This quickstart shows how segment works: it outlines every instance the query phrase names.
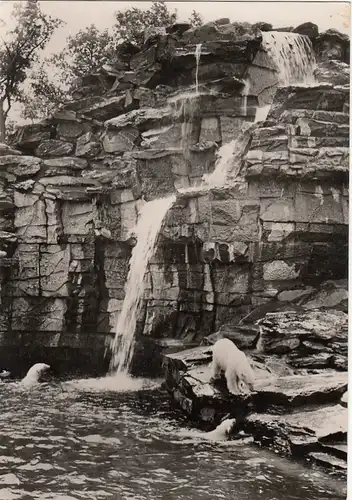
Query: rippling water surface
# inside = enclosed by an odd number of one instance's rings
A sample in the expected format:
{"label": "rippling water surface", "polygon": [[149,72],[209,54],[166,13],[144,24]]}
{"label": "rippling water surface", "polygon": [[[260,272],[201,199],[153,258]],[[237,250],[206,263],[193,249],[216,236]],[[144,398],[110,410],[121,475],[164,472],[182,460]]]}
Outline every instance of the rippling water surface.
{"label": "rippling water surface", "polygon": [[167,396],[147,381],[123,379],[118,385],[113,379],[101,379],[49,385],[44,383],[35,389],[25,390],[15,383],[0,384],[0,500],[96,500],[103,499],[126,500],[214,500],[218,499],[245,500],[293,500],[307,498],[311,500],[346,499],[345,484],[317,470],[309,469],[251,445],[227,443],[212,443],[198,438],[199,433],[191,431],[182,415],[171,411]]}

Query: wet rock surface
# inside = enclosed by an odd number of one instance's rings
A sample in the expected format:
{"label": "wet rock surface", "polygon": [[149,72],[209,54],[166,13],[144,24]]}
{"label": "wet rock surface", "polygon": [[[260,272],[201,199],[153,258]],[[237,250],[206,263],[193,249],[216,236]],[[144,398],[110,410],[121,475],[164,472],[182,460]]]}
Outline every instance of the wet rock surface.
{"label": "wet rock surface", "polygon": [[165,384],[175,403],[193,420],[203,424],[207,428],[212,428],[225,418],[236,418],[238,424],[237,431],[242,430],[254,437],[254,442],[283,454],[305,459],[336,471],[346,471],[346,452],[348,419],[347,410],[340,398],[346,399],[345,393],[348,381],[348,372],[337,372],[331,369],[321,370],[317,373],[296,369],[291,366],[280,356],[261,354],[256,350],[246,351],[255,375],[254,391],[248,396],[235,396],[229,393],[224,380],[215,382],[211,379],[210,366],[212,356],[211,347],[204,346],[164,356]]}

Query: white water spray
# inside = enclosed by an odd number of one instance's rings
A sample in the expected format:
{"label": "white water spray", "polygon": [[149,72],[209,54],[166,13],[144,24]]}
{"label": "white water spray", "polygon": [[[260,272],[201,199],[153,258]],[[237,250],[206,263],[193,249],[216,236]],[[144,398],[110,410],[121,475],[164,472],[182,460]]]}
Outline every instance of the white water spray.
{"label": "white water spray", "polygon": [[254,126],[253,123],[245,123],[242,128],[237,137],[230,142],[223,145],[219,150],[217,154],[217,160],[214,171],[210,174],[203,175],[203,179],[204,187],[208,189],[223,187],[227,185],[229,181],[229,177],[231,176],[231,183],[235,180],[239,173],[243,155],[250,140],[250,129]]}
{"label": "white water spray", "polygon": [[262,33],[262,45],[275,64],[277,68],[280,84],[284,86],[299,84],[303,84],[310,85],[315,83],[314,71],[316,63],[311,41],[307,36],[294,33],[288,33],[282,32],[270,31]]}
{"label": "white water spray", "polygon": [[125,289],[125,296],[121,312],[118,318],[115,337],[111,345],[112,353],[112,357],[110,363],[110,370],[120,373],[127,373],[131,363],[134,349],[137,318],[145,287],[145,281],[144,279],[149,261],[154,252],[158,237],[164,217],[177,198],[173,195],[167,198],[158,199],[145,203],[142,207],[138,221],[134,231],[137,240],[137,244],[133,249],[130,261],[130,266]]}
{"label": "white water spray", "polygon": [[198,88],[198,80],[199,66],[201,54],[202,44],[197,44],[196,47],[195,51],[196,65],[196,73],[195,77],[196,81],[196,93],[197,95],[199,91]]}
{"label": "white water spray", "polygon": [[265,121],[269,112],[271,107],[270,105],[266,105],[266,106],[257,107],[256,112],[255,119],[255,123]]}
{"label": "white water spray", "polygon": [[246,80],[245,83],[244,87],[242,91],[243,102],[242,107],[242,112],[244,116],[247,116],[247,108],[248,96],[250,89],[250,85],[248,80]]}

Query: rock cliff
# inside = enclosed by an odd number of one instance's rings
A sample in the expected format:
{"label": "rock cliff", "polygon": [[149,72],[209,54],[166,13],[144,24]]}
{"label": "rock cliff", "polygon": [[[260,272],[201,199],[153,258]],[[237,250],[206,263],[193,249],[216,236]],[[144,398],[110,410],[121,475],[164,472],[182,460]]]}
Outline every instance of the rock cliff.
{"label": "rock cliff", "polygon": [[[143,202],[177,192],[177,201],[168,214],[160,236],[157,251],[149,265],[147,289],[139,316],[138,334],[146,343],[149,338],[176,338],[195,343],[230,319],[241,320],[259,307],[278,302],[283,295],[317,291],[324,280],[347,277],[349,92],[348,39],[336,32],[293,34],[310,57],[315,56],[317,85],[280,87],[280,71],[272,51],[262,40],[268,26],[217,22],[194,29],[182,23],[148,35],[142,48],[125,42],[118,47],[115,60],[80,81],[73,101],[42,122],[19,128],[10,145],[0,146],[0,274],[1,296],[0,331],[0,366],[24,372],[35,359],[45,359],[59,370],[77,369],[92,373],[106,370],[109,344],[123,300],[129,259],[134,242],[133,229]],[[227,186],[203,190],[198,188],[205,174],[211,174],[225,152],[230,151],[226,172]],[[253,124],[258,108],[271,105],[266,121]],[[240,135],[240,147],[232,142]]]}

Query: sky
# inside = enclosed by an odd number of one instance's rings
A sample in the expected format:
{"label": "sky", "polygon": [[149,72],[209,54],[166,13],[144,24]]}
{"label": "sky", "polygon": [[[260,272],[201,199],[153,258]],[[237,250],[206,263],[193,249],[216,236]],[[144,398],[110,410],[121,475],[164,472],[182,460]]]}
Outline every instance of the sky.
{"label": "sky", "polygon": [[[299,2],[281,1],[275,2],[265,1],[259,2],[245,1],[241,2],[231,1],[215,1],[167,2],[170,11],[177,9],[179,20],[187,20],[194,9],[202,15],[204,22],[226,17],[233,21],[254,23],[259,21],[270,22],[274,27],[296,26],[304,22],[309,21],[316,23],[321,31],[331,28],[335,28],[344,33],[350,34],[350,4],[346,2]],[[93,23],[100,29],[111,28],[114,23],[114,12],[134,7],[145,9],[150,7],[151,2],[109,1],[110,2],[96,0],[90,1],[47,1],[40,1],[42,10],[46,13],[59,18],[65,21],[65,25],[59,28],[55,33],[43,54],[47,56],[62,49],[65,44],[66,37],[74,34]],[[0,0],[0,19],[4,20],[4,25],[0,27],[0,33],[13,27],[10,15],[15,2],[6,0]]]}
{"label": "sky", "polygon": [[[170,10],[177,9],[180,20],[187,20],[194,9],[202,15],[205,22],[225,17],[229,17],[231,21],[247,21],[251,23],[262,21],[271,23],[274,27],[291,26],[296,26],[304,22],[309,21],[316,23],[321,31],[331,28],[335,28],[342,32],[349,34],[350,30],[349,23],[349,3],[345,2],[264,2],[257,2],[247,1],[239,2],[231,1],[225,2],[216,0],[212,2],[203,1],[181,2],[167,2]],[[144,9],[150,6],[150,2],[108,1],[41,1],[43,12],[60,18],[66,22],[65,26],[57,30],[48,47],[47,52],[56,52],[64,46],[66,37],[74,34],[93,23],[100,29],[111,28],[114,23],[114,12],[133,7]],[[14,2],[6,0],[0,0],[0,19],[4,20],[8,27],[11,27],[10,15]]]}

